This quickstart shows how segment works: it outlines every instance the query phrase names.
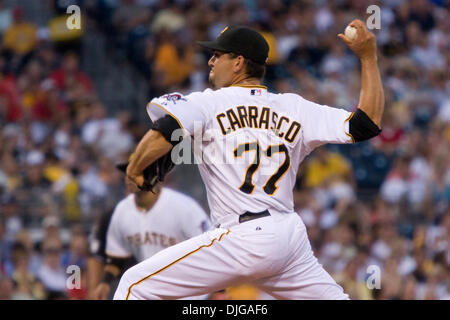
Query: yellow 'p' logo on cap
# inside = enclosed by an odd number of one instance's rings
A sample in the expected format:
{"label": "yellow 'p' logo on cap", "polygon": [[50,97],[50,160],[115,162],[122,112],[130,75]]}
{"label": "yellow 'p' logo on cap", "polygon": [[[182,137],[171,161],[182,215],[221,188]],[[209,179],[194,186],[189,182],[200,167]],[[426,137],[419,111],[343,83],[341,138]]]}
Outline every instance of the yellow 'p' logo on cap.
{"label": "yellow 'p' logo on cap", "polygon": [[228,26],[227,26],[219,33],[222,34],[228,29]]}

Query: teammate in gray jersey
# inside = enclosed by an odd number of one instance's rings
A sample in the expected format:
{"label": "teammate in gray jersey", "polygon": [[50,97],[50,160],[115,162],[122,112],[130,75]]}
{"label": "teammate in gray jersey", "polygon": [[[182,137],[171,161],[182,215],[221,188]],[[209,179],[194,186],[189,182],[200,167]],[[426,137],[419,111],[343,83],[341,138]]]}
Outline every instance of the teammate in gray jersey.
{"label": "teammate in gray jersey", "polygon": [[[106,261],[103,271],[103,278],[94,291],[93,299],[103,300],[108,298],[112,286],[117,278],[122,272],[130,259],[140,262],[150,257],[159,251],[205,232],[210,226],[208,216],[198,203],[188,196],[159,184],[155,188],[155,192],[134,191],[118,203],[113,212],[106,232]],[[203,296],[194,298],[207,298]]]}

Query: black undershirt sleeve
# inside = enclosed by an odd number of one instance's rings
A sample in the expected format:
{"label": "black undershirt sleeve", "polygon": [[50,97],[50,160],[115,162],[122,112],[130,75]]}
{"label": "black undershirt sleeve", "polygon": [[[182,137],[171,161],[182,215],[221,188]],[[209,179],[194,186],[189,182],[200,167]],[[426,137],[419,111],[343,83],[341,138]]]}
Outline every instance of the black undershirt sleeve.
{"label": "black undershirt sleeve", "polygon": [[128,262],[129,262],[130,258],[128,257],[122,258],[112,257],[107,255],[106,258],[106,262],[105,260],[106,265],[113,265],[119,269],[119,273],[120,274],[116,275],[107,270],[103,272],[103,274],[101,282],[103,283],[107,283],[111,285],[122,273],[126,268]]}
{"label": "black undershirt sleeve", "polygon": [[349,121],[349,134],[353,137],[355,142],[359,142],[367,140],[372,138],[376,136],[381,133],[381,129],[370,119],[364,111],[358,108],[351,119]]}
{"label": "black undershirt sleeve", "polygon": [[153,123],[152,130],[158,131],[159,132],[163,135],[166,140],[174,146],[178,144],[181,140],[181,139],[177,141],[172,141],[172,133],[176,130],[181,128],[177,121],[171,116],[170,115],[166,115]]}
{"label": "black undershirt sleeve", "polygon": [[120,258],[116,257],[112,257],[107,255],[106,260],[106,264],[110,264],[115,266],[121,270],[122,271],[126,265],[129,258],[129,257]]}

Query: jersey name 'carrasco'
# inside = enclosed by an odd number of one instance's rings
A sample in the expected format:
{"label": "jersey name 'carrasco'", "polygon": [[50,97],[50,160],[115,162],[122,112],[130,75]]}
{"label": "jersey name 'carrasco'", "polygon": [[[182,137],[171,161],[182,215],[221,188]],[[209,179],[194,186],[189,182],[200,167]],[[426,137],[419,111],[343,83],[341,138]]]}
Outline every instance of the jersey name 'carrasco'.
{"label": "jersey name 'carrasco'", "polygon": [[239,129],[248,128],[271,130],[277,135],[290,143],[294,141],[298,134],[301,128],[300,123],[283,115],[279,115],[269,107],[245,106],[236,106],[216,115],[216,119],[223,135],[226,135]]}

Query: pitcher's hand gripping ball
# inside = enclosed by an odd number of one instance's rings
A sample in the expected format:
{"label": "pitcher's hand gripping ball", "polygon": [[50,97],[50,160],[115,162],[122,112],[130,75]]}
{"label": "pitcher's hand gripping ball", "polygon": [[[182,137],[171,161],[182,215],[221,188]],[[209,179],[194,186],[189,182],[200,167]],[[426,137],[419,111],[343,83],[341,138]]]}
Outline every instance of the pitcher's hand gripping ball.
{"label": "pitcher's hand gripping ball", "polygon": [[357,29],[355,27],[348,25],[345,30],[345,37],[346,35],[349,39],[354,40],[356,38],[357,34]]}

